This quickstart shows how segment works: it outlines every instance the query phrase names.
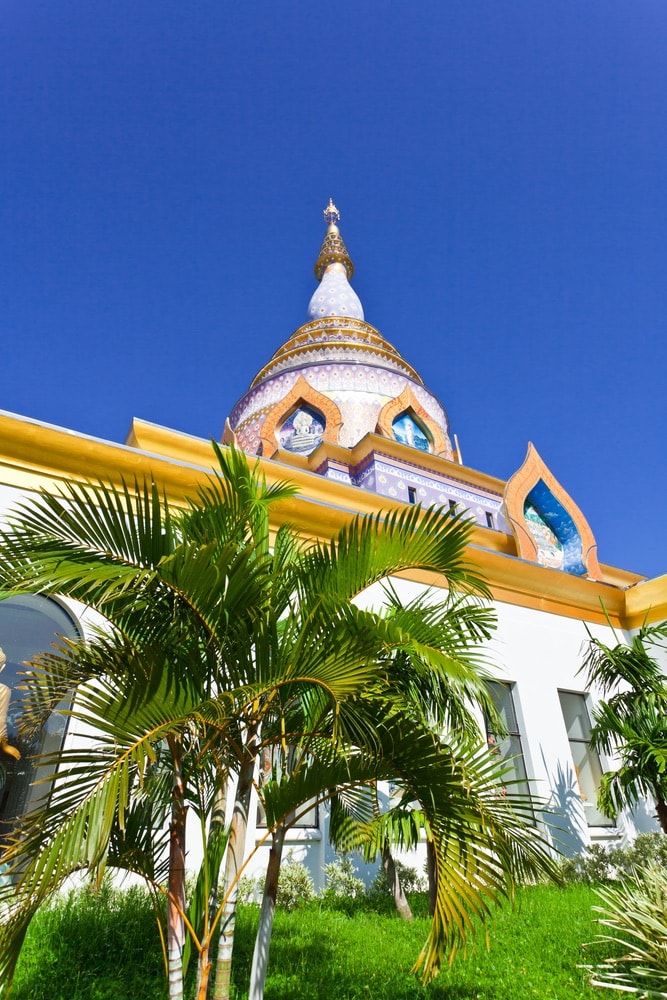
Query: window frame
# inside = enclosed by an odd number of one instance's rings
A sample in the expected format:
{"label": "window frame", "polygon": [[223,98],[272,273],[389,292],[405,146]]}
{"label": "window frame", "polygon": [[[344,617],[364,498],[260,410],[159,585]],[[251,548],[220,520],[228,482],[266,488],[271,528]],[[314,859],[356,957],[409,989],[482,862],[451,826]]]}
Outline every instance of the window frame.
{"label": "window frame", "polygon": [[[590,743],[591,728],[591,717],[589,709],[590,693],[559,687],[558,694],[563,723],[568,741],[576,785],[582,805],[587,826],[592,829],[616,829],[615,821],[602,815],[597,805],[597,795],[599,788],[599,782],[605,770],[599,753]],[[576,716],[585,723],[586,736],[571,736],[561,695],[578,698],[583,711]],[[573,747],[581,748],[586,747],[585,756],[591,778],[593,798],[582,785],[582,767],[576,763],[578,757],[573,751]],[[597,770],[599,777],[596,785],[595,774]],[[587,781],[585,774],[583,780]]]}

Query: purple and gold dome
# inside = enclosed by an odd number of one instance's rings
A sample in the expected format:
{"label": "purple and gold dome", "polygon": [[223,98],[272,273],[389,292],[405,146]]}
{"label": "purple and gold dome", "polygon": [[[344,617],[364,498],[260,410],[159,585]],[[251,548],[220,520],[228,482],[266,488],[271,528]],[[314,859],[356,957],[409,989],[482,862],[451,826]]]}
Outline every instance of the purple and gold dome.
{"label": "purple and gold dome", "polygon": [[319,283],[309,303],[306,323],[297,329],[256,376],[249,390],[234,407],[228,424],[238,446],[248,453],[270,457],[280,451],[309,455],[324,441],[350,449],[371,432],[448,459],[453,459],[447,415],[439,401],[426,389],[420,376],[364,317],[362,304],[349,282],[355,269],[337,225],[341,215],[331,200],[324,213],[327,229],[314,271]]}

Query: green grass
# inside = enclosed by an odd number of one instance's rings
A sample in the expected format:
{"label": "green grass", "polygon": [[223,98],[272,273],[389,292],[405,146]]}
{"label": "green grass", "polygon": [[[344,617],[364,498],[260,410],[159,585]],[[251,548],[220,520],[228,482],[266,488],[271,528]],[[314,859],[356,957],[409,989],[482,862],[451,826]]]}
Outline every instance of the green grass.
{"label": "green grass", "polygon": [[42,909],[32,921],[22,952],[12,994],[12,1000],[126,1000],[164,1000],[166,995],[164,967],[156,923],[148,896],[140,887],[120,892],[105,883],[99,893],[83,891],[73,893]]}
{"label": "green grass", "polygon": [[[265,996],[267,1000],[369,1000],[436,1000],[532,1000],[536,997],[560,1000],[584,1000],[602,995],[587,985],[585,975],[576,965],[592,960],[591,954],[582,952],[582,943],[591,941],[596,933],[590,907],[596,900],[590,886],[575,885],[562,889],[548,885],[520,890],[517,908],[499,910],[491,927],[491,948],[487,952],[481,934],[466,958],[461,955],[426,988],[409,972],[427,935],[428,919],[418,916],[412,924],[402,922],[390,911],[380,913],[370,910],[347,913],[310,904],[291,913],[277,912]],[[139,892],[123,898],[109,890],[103,898],[87,897],[66,901],[38,915],[29,931],[11,1000],[165,1000],[166,990],[158,937],[148,903]],[[246,998],[257,907],[240,908],[235,955],[235,1000]],[[415,909],[423,908],[423,901],[416,901]],[[602,957],[597,945],[594,957]]]}

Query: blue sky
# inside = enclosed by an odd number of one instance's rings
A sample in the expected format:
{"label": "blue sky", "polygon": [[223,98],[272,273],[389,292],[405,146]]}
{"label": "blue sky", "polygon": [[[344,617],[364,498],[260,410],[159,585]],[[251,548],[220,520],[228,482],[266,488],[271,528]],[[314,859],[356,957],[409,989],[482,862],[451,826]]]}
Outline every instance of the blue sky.
{"label": "blue sky", "polygon": [[400,350],[444,404],[468,465],[506,479],[522,462],[529,439],[586,515],[598,540],[600,560],[650,575],[667,571],[665,428],[667,281],[667,7],[662,0],[554,0],[426,0],[414,5],[373,2],[303,3],[145,0],[4,0],[0,8],[0,326],[2,409],[120,442],[135,416],[204,437],[220,437],[226,415],[271,354],[303,321],[315,283],[312,269],[324,231],[322,210],[331,195],[342,212],[341,230],[357,269],[353,283],[370,321]]}

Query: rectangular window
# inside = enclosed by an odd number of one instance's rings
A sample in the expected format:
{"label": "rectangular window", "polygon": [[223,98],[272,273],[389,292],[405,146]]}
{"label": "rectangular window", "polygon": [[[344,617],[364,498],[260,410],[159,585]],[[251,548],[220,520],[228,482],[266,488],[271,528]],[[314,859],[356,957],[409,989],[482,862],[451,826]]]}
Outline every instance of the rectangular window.
{"label": "rectangular window", "polygon": [[565,691],[559,691],[559,697],[571,751],[576,778],[585,813],[588,826],[614,826],[613,821],[601,814],[597,808],[597,794],[602,774],[602,769],[598,753],[590,745],[591,729],[585,694]]}
{"label": "rectangular window", "polygon": [[[283,770],[282,763],[284,754],[277,748],[264,748],[261,753],[259,783],[260,787],[274,775],[279,778]],[[310,829],[319,827],[318,802],[313,802],[310,806],[307,802],[297,810],[297,818],[290,824],[290,828],[306,828]],[[258,801],[257,826],[266,827],[266,815],[261,801]],[[287,755],[288,759],[287,766],[291,768],[293,755],[293,751],[289,748]]]}
{"label": "rectangular window", "polygon": [[512,786],[512,791],[522,794],[528,794],[530,790],[527,777],[518,722],[515,710],[511,684],[493,681],[488,683],[489,694],[498,713],[504,724],[508,735],[500,735],[495,732],[489,719],[485,719],[487,742],[492,751],[499,754],[503,760],[508,760],[508,779],[519,783]]}
{"label": "rectangular window", "polygon": [[449,507],[449,511],[456,512],[458,506],[456,501],[452,499],[449,499],[448,503]]}
{"label": "rectangular window", "polygon": [[495,527],[494,522],[494,517],[492,512],[485,512],[486,518],[487,527],[492,529]]}
{"label": "rectangular window", "polygon": [[416,494],[416,488],[408,486],[408,503],[415,504],[417,499]]}

